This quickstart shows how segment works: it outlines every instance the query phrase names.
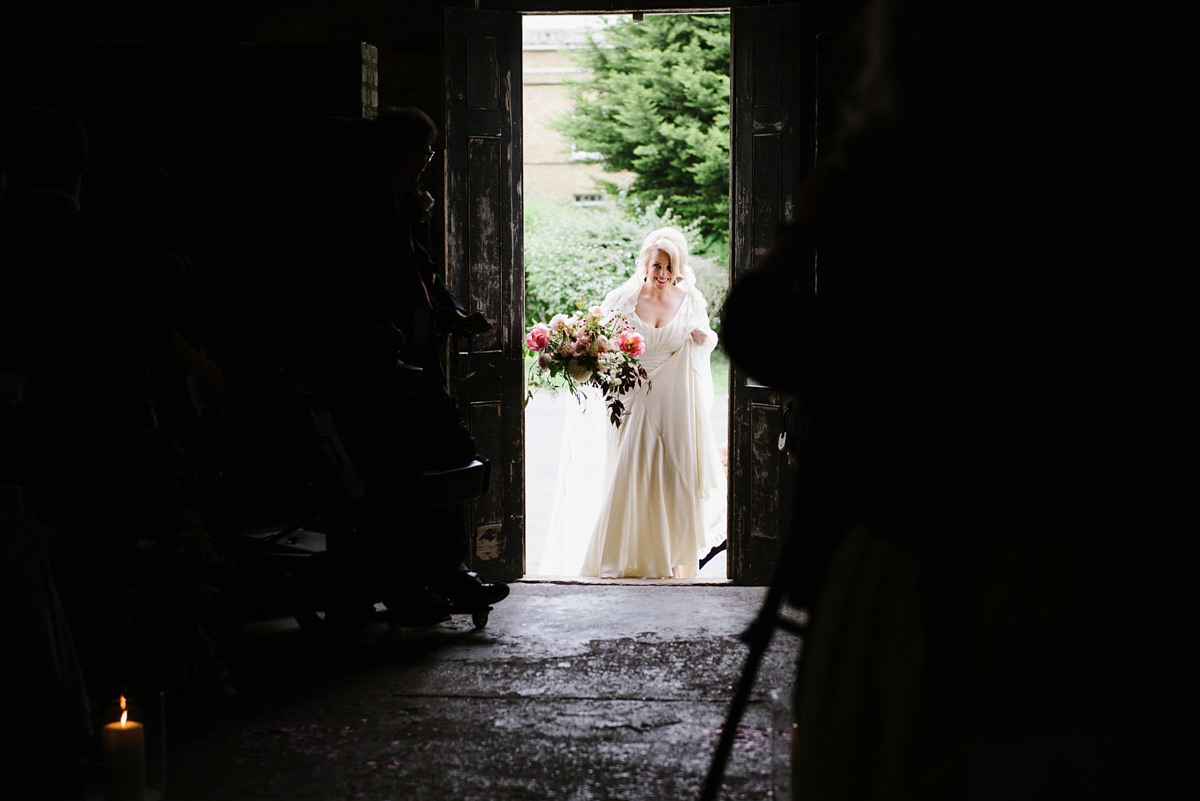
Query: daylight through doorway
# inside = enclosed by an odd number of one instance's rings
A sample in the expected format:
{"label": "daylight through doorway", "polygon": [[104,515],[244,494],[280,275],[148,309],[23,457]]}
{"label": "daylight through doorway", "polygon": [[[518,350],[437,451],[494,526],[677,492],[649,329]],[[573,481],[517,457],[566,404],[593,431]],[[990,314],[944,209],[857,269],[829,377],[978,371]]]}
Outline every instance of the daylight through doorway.
{"label": "daylight through doorway", "polygon": [[[597,294],[586,299],[590,305],[603,299],[594,267],[597,262],[619,271],[621,281],[631,272],[644,231],[632,242],[627,225],[603,222],[614,206],[595,178],[622,186],[632,181],[633,173],[604,172],[599,154],[580,149],[554,125],[555,118],[569,112],[574,102],[567,82],[585,75],[571,53],[586,45],[588,33],[604,29],[602,17],[573,15],[523,16],[522,125],[527,324],[555,313],[574,311],[572,301],[580,295]],[[542,572],[542,564],[551,564],[556,537],[587,538],[589,531],[554,531],[552,526],[581,526],[579,518],[594,519],[594,508],[569,517],[577,522],[551,521],[565,481],[598,481],[607,423],[601,414],[581,414],[580,404],[566,391],[556,395],[540,390],[530,396],[525,412],[525,570],[527,580],[568,574]],[[712,368],[715,393],[711,421],[725,467],[728,463],[728,363],[719,348],[713,353]],[[708,299],[710,315],[728,289],[728,246],[720,260],[693,255],[692,263],[715,290],[700,286]],[[723,495],[705,504],[706,551],[724,540],[727,498]],[[563,448],[574,430],[585,425],[589,460],[584,464]],[[599,258],[581,259],[572,255],[577,242],[590,236],[608,247]],[[723,580],[727,577],[725,554],[719,551],[702,569],[700,579]],[[597,502],[601,487],[589,483],[582,495]],[[669,224],[685,227],[690,221],[666,214]],[[596,400],[588,408],[603,406]]]}

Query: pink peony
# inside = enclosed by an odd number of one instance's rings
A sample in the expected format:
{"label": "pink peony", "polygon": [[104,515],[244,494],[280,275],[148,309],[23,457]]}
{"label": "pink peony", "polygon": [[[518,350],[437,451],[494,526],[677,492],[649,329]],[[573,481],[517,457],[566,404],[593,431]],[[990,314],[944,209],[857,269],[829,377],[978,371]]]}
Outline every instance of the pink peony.
{"label": "pink peony", "polygon": [[617,338],[617,344],[621,351],[634,358],[638,358],[645,352],[645,340],[643,336],[632,329],[626,329],[619,334]]}
{"label": "pink peony", "polygon": [[543,324],[537,324],[531,330],[525,339],[525,343],[528,348],[533,351],[541,351],[546,348],[550,340],[550,332],[548,327]]}

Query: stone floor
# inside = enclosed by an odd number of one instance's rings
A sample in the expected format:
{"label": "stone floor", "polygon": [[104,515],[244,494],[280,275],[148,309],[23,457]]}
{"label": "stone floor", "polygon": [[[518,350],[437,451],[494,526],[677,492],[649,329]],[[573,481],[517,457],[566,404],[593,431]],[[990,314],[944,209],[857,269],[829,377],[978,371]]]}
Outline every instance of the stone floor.
{"label": "stone floor", "polygon": [[[599,584],[534,582],[514,584],[512,595],[496,607],[486,628],[474,631],[466,618],[389,638],[383,624],[368,628],[355,641],[334,647],[313,641],[288,618],[269,617],[245,626],[246,643],[256,687],[204,734],[175,742],[167,751],[167,798],[177,801],[276,799],[320,801],[426,799],[682,799],[698,797],[748,649],[737,638],[758,612],[765,590],[728,585],[625,581]],[[739,728],[722,799],[773,798],[785,759],[774,752],[786,740],[786,703],[771,700],[789,696],[797,640],[778,630],[759,674],[751,704]]]}
{"label": "stone floor", "polygon": [[[723,553],[695,581],[626,580],[602,582],[566,579],[518,582],[480,631],[464,616],[434,627],[389,635],[383,623],[369,627],[351,642],[333,645],[314,640],[281,611],[260,613],[242,628],[252,685],[227,707],[175,713],[166,759],[166,798],[177,801],[458,799],[697,799],[748,651],[738,638],[759,611],[766,588],[735,587],[726,581]],[[723,799],[767,799],[785,788],[787,714],[797,641],[778,631],[759,673],[751,703],[737,731],[734,751],[725,775]],[[571,398],[536,396],[527,411],[528,480],[534,489],[554,486],[563,419]],[[545,540],[550,505],[547,491],[527,492],[527,568],[532,577]],[[100,801],[98,781],[45,796],[46,801]],[[719,397],[712,421],[721,441],[726,437],[726,397]]]}

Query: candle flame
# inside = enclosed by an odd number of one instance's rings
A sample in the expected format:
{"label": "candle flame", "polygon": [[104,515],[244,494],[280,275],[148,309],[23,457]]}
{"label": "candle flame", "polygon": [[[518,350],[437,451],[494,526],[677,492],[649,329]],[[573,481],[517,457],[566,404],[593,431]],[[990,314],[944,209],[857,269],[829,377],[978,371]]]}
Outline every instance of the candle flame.
{"label": "candle flame", "polygon": [[125,696],[122,694],[120,697],[120,705],[122,712],[120,722],[123,728],[126,726],[128,713]]}

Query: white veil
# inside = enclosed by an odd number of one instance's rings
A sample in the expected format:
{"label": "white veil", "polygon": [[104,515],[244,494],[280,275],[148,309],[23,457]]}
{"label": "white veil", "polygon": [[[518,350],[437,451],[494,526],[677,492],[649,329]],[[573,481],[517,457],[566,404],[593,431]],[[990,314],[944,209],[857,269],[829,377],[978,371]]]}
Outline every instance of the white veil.
{"label": "white veil", "polygon": [[592,531],[599,514],[607,473],[608,453],[615,443],[613,427],[609,422],[603,398],[596,388],[584,387],[585,403],[580,403],[564,393],[556,400],[568,404],[565,416],[551,513],[546,534],[545,545],[536,568],[537,575],[576,576],[580,574]]}

